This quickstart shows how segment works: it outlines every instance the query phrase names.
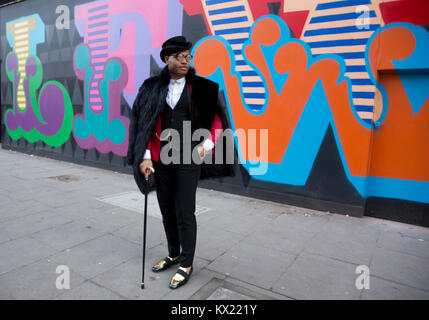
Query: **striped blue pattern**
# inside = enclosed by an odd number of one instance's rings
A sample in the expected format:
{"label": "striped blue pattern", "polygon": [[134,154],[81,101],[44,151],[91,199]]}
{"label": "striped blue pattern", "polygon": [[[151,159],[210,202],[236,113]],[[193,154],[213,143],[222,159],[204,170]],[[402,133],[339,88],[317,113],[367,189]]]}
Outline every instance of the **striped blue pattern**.
{"label": "striped blue pattern", "polygon": [[[230,45],[234,46],[233,51],[238,69],[238,73],[243,77],[254,77],[249,79],[244,78],[242,84],[244,100],[249,108],[256,110],[260,110],[263,106],[264,102],[259,103],[253,103],[258,100],[247,100],[250,99],[260,99],[260,101],[265,101],[265,89],[264,84],[257,73],[246,62],[242,57],[242,45],[248,40],[248,36],[244,37],[237,37],[236,34],[249,34],[250,30],[249,21],[252,17],[247,14],[245,1],[241,0],[204,0],[207,10],[207,17],[213,28],[213,34],[225,38]],[[246,92],[251,90],[255,91],[258,87],[258,93],[254,92]],[[224,4],[221,9],[217,4]]]}
{"label": "striped blue pattern", "polygon": [[[330,53],[326,49],[332,48],[332,52],[346,60],[346,76],[350,77],[352,88],[352,97],[357,112],[364,112],[372,114],[375,95],[375,89],[374,85],[369,78],[365,64],[365,52],[361,48],[366,47],[370,33],[379,28],[380,24],[374,22],[373,18],[377,17],[376,13],[372,8],[372,0],[334,0],[332,1],[321,1],[317,5],[313,16],[310,12],[309,23],[309,27],[313,30],[304,30],[303,38],[311,48],[314,57],[318,56],[322,53]],[[360,22],[366,18],[370,18],[369,23],[362,25],[358,25],[350,21],[358,19]],[[362,5],[368,5],[368,11],[364,13],[356,8]],[[371,123],[372,119],[363,117],[363,120]],[[319,23],[323,23],[323,28],[316,28]],[[345,26],[341,23],[343,20],[348,22]],[[369,89],[374,86],[373,92]],[[339,35],[337,40],[335,35]]]}

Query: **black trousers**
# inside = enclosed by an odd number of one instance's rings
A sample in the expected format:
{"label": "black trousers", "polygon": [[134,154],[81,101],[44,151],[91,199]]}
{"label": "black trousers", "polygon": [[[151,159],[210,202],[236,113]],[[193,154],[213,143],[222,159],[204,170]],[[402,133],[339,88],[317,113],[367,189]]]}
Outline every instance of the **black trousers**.
{"label": "black trousers", "polygon": [[195,214],[196,204],[196,191],[200,174],[201,166],[196,164],[173,164],[165,165],[158,161],[153,162],[155,172],[154,174],[156,186],[156,192],[158,201],[163,219],[163,223],[167,239],[168,245],[169,256],[173,258],[180,255],[179,261],[181,266],[186,268],[192,266],[196,246],[197,226]]}

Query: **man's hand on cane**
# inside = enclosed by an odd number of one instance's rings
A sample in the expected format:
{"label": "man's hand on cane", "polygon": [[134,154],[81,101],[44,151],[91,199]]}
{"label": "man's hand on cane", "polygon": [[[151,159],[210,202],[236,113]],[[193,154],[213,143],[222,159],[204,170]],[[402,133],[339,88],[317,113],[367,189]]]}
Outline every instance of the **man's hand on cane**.
{"label": "man's hand on cane", "polygon": [[151,160],[152,159],[146,159],[142,161],[139,166],[140,172],[144,175],[146,180],[148,180],[149,175],[154,172],[153,164]]}

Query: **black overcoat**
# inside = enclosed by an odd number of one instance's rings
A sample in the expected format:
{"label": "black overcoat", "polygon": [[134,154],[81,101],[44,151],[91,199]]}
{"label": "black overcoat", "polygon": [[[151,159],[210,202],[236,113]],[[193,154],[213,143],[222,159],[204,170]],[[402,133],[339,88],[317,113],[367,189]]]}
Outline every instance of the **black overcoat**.
{"label": "black overcoat", "polygon": [[[168,92],[168,86],[170,79],[168,68],[166,66],[159,75],[147,79],[141,86],[134,102],[131,114],[129,132],[129,144],[127,156],[127,163],[132,166],[135,180],[140,190],[144,193],[145,187],[144,177],[140,172],[139,167],[148,144],[150,137],[156,130],[156,123],[161,111]],[[201,128],[210,130],[217,112],[221,120],[223,129],[231,128],[228,119],[225,105],[219,97],[219,87],[217,83],[196,75],[194,69],[191,68],[186,76],[186,83],[192,85],[191,103],[193,114],[191,127],[192,131]],[[200,180],[204,179],[222,177],[235,176],[234,165],[226,163],[226,148],[231,147],[227,145],[228,140],[221,136],[220,139],[225,139],[223,145],[224,162],[221,164],[215,164],[214,155],[209,155],[213,159],[211,164],[205,163],[201,164],[201,171]],[[148,192],[153,191],[155,187],[153,175],[151,173],[148,183]],[[216,145],[213,151],[216,152]]]}

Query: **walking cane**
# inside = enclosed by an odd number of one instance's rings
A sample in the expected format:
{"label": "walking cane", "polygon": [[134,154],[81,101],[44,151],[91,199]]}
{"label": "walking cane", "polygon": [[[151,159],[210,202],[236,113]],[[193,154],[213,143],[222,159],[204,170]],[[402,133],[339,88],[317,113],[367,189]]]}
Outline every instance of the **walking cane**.
{"label": "walking cane", "polygon": [[[145,179],[145,195],[144,214],[144,218],[143,237],[143,249],[142,268],[142,276],[141,289],[144,289],[144,280],[145,262],[145,258],[146,240],[146,236],[147,216],[147,205],[148,185],[148,179]],[[151,171],[154,172],[154,170],[151,166]]]}

